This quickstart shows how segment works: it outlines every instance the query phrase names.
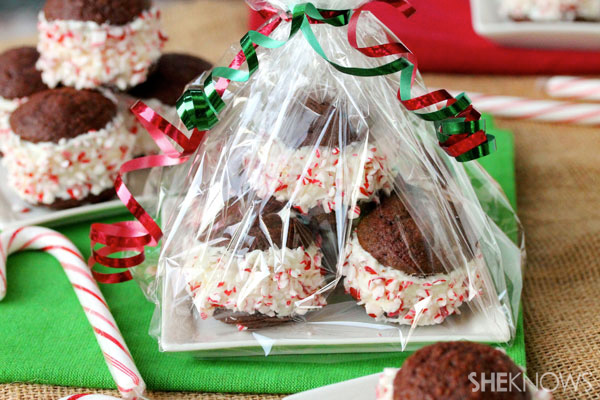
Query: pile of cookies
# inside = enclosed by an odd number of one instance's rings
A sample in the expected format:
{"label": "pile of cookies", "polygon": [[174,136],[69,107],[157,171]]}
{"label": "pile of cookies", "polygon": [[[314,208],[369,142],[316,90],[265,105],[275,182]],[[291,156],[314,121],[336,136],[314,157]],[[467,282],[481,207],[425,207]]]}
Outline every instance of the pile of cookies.
{"label": "pile of cookies", "polygon": [[84,0],[80,1],[48,0],[38,15],[38,47],[19,47],[0,53],[0,150],[3,155],[2,163],[7,175],[6,184],[23,200],[31,205],[62,209],[105,200],[114,196],[113,183],[120,165],[131,158],[159,151],[150,136],[139,126],[128,108],[138,97],[170,121],[176,121],[175,103],[187,83],[211,67],[210,63],[194,56],[182,54],[161,54],[166,38],[161,30],[159,10],[148,0]]}
{"label": "pile of cookies", "polygon": [[[397,166],[399,160],[390,159],[367,134],[368,128],[349,117],[348,106],[333,94],[297,93],[286,115],[294,119],[292,132],[286,131],[279,137],[252,138],[252,151],[245,150],[242,163],[241,196],[231,198],[211,216],[209,210],[218,206],[216,199],[206,206],[190,207],[190,221],[197,217],[199,233],[194,234],[194,243],[181,249],[186,255],[182,260],[187,295],[192,297],[196,315],[202,320],[213,318],[225,323],[236,324],[239,330],[260,329],[291,321],[302,322],[309,313],[327,307],[328,294],[338,283],[374,321],[413,326],[436,325],[470,307],[467,302],[478,302],[484,290],[484,262],[476,244],[466,242],[464,212],[457,202],[448,201],[449,206],[440,210],[424,203],[417,214],[440,212],[430,223],[407,208],[396,184],[403,181]],[[413,185],[405,184],[401,190],[416,199],[428,199],[427,193]],[[452,220],[455,234],[447,236],[440,233],[440,227]],[[233,191],[227,179],[238,181],[225,173],[224,193]],[[220,186],[219,178],[215,178],[211,188]],[[218,147],[223,155],[230,150]],[[450,244],[448,237],[457,239]]]}

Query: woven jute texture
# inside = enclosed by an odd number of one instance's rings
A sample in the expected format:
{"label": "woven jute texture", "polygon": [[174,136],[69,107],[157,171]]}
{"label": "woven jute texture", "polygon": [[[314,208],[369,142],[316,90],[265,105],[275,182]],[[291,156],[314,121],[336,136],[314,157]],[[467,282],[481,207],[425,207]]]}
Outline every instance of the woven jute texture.
{"label": "woven jute texture", "polygon": [[[0,399],[5,400],[27,400],[56,399],[81,393],[87,393],[104,394],[119,397],[117,391],[101,390],[95,390],[44,385],[22,384],[9,384],[7,385],[0,385]],[[181,400],[275,400],[280,399],[284,396],[271,395],[215,394],[187,393],[174,392],[154,392],[147,395],[153,400],[168,400],[172,399]]]}
{"label": "woven jute texture", "polygon": [[[600,128],[537,123],[496,118],[497,126],[511,130],[515,134],[518,212],[525,228],[528,259],[525,275],[523,299],[528,373],[534,378],[538,376],[545,387],[552,390],[559,382],[559,387],[554,393],[555,399],[600,399],[600,296],[600,176]],[[513,77],[477,77],[426,75],[429,86],[477,91],[485,93],[524,96],[542,99],[541,78]],[[571,383],[563,386],[570,373],[574,379],[585,377],[585,382],[577,388]]]}
{"label": "woven jute texture", "polygon": [[[518,210],[526,231],[528,256],[523,297],[529,376],[543,376],[543,386],[554,390],[555,399],[588,400],[600,398],[600,277],[600,128],[591,128],[510,120],[497,118],[497,126],[511,130],[515,134],[518,201]],[[166,29],[171,39],[167,50],[189,51],[217,62],[223,52],[245,32],[246,10],[240,0],[214,0],[186,2],[182,5],[165,8]],[[538,78],[528,77],[457,76],[425,74],[428,86],[488,93],[535,97],[543,97]],[[0,399],[56,399],[69,394],[87,392],[95,390],[24,384],[0,385]],[[186,399],[231,400],[278,399],[282,396],[172,393],[149,393],[151,399]],[[570,375],[581,382],[577,389],[573,383],[563,384]],[[98,391],[117,396],[114,391]]]}

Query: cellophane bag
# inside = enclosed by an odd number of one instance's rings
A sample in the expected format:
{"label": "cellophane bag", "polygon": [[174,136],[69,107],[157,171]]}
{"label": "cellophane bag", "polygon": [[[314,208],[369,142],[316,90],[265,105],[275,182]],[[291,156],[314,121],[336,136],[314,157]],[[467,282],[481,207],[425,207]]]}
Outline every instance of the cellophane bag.
{"label": "cellophane bag", "polygon": [[[260,66],[246,82],[232,82],[222,96],[226,107],[219,113],[219,123],[207,134],[191,161],[159,179],[160,203],[157,209],[165,233],[156,269],[142,277],[148,296],[158,303],[154,329],[163,352],[190,351],[202,356],[225,356],[274,354],[402,351],[440,340],[470,340],[492,343],[510,343],[516,332],[524,258],[523,237],[519,221],[501,189],[476,162],[460,163],[445,153],[436,139],[436,127],[405,108],[396,97],[400,73],[366,77],[341,73],[316,53],[303,35],[298,33],[277,49],[256,48]],[[398,56],[366,57],[348,44],[348,26],[310,25],[327,56],[340,65],[371,69],[390,62]],[[377,18],[366,12],[359,20],[359,46],[364,47],[387,43],[393,35]],[[269,37],[284,41],[289,35],[291,22],[283,20]],[[267,6],[285,11],[295,4],[291,1],[254,2],[255,7]],[[363,4],[364,2],[327,2],[318,5],[329,9]],[[419,75],[412,86],[416,95],[428,93]],[[191,84],[200,87],[207,75]]]}

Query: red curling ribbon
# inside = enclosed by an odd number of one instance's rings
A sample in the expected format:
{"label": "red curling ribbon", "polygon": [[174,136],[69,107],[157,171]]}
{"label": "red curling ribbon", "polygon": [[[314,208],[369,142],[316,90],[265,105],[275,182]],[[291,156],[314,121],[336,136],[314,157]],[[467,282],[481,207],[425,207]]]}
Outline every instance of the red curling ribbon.
{"label": "red curling ribbon", "polygon": [[[363,48],[359,47],[356,39],[358,20],[362,12],[369,11],[398,38],[401,37],[400,25],[403,18],[408,18],[416,11],[407,0],[380,0],[368,3],[355,10],[349,22],[348,29],[348,41],[353,48],[370,57],[380,57],[401,54],[414,65],[412,77],[412,81],[414,82],[418,68],[416,57],[402,43],[391,41],[386,44]],[[485,132],[481,131],[471,134],[462,134],[452,135],[448,141],[439,144],[451,157],[457,157],[469,151],[486,142],[487,138]],[[457,100],[445,90],[441,89],[407,100],[402,100],[398,90],[398,99],[408,110],[413,111],[421,110],[445,101],[447,106],[454,104]],[[463,118],[467,121],[473,121],[481,118],[481,114],[470,105],[456,117]]]}
{"label": "red curling ribbon", "polygon": [[481,113],[476,110],[473,106],[474,105],[469,105],[465,110],[458,115],[458,117],[466,118],[465,119],[465,121],[469,122],[473,121],[478,120],[482,117]]}
{"label": "red curling ribbon", "polygon": [[466,152],[471,150],[484,143],[488,139],[484,131],[479,131],[472,134],[464,134],[452,135],[449,140],[443,143],[440,143],[440,146],[445,150],[447,154],[453,157],[458,157]]}
{"label": "red curling ribbon", "polygon": [[397,37],[400,37],[400,22],[403,17],[408,18],[416,11],[406,0],[396,0],[394,1],[374,1],[366,4],[355,10],[350,19],[348,26],[348,41],[351,46],[365,55],[374,58],[401,54],[409,60],[415,67],[415,72],[417,69],[417,62],[416,58],[408,48],[399,42],[391,42],[380,45],[362,48],[358,46],[357,39],[357,29],[359,18],[362,12],[369,11],[387,28]]}
{"label": "red curling ribbon", "polygon": [[[129,172],[162,166],[172,166],[186,162],[199,145],[206,132],[194,130],[189,138],[153,110],[143,103],[138,101],[132,106],[131,110],[151,136],[159,147],[163,154],[148,156],[131,160],[122,165],[115,181],[115,189],[118,196],[137,220],[110,224],[92,223],[90,235],[92,254],[88,262],[91,268],[97,263],[110,268],[123,269],[131,268],[142,263],[145,259],[144,246],[156,246],[160,240],[163,234],[159,226],[134,197],[123,181],[123,176]],[[103,283],[115,283],[131,280],[133,275],[128,271],[113,273],[102,273],[92,270],[96,281]],[[136,255],[127,257],[109,257],[120,252],[136,252]],[[180,151],[172,144],[171,140],[181,147]]]}
{"label": "red curling ribbon", "polygon": [[410,99],[402,102],[403,104],[408,110],[413,111],[419,110],[444,101],[449,101],[454,100],[453,96],[444,89],[440,89],[421,96]]}
{"label": "red curling ribbon", "polygon": [[[172,166],[184,163],[198,147],[207,132],[194,130],[189,138],[182,132],[153,110],[142,102],[138,101],[130,109],[152,137],[162,153],[134,159],[122,164],[114,184],[117,195],[137,221],[127,221],[111,224],[95,223],[91,225],[90,236],[92,254],[87,261],[94,277],[98,282],[109,284],[125,282],[134,279],[129,269],[141,264],[145,259],[144,246],[157,246],[163,234],[160,227],[138,202],[123,181],[123,176],[129,172],[156,167]],[[268,35],[281,23],[282,18],[278,17],[264,26],[259,32]],[[231,63],[229,67],[238,69],[245,63],[245,54],[240,51]],[[119,272],[104,273],[93,270],[96,264],[115,269],[127,269]],[[221,95],[229,84],[229,80],[221,78],[217,83],[217,90]],[[136,255],[125,257],[110,257],[120,252],[134,252]],[[173,142],[179,146],[181,151],[174,146]],[[275,16],[274,11],[270,16]]]}
{"label": "red curling ribbon", "polygon": [[106,225],[102,230],[92,229],[90,233],[90,240],[97,243],[104,243],[110,246],[116,246],[123,245],[127,247],[137,247],[144,246],[150,243],[151,238],[147,231],[139,229],[137,223],[133,221],[123,221],[110,225]]}
{"label": "red curling ribbon", "polygon": [[[90,257],[88,260],[88,266],[92,272],[95,280],[101,283],[111,284],[125,282],[133,279],[130,271],[126,270],[121,272],[105,273],[98,272],[93,270],[94,267],[97,262],[95,257]],[[104,255],[109,248],[105,247],[98,250],[98,253]]]}

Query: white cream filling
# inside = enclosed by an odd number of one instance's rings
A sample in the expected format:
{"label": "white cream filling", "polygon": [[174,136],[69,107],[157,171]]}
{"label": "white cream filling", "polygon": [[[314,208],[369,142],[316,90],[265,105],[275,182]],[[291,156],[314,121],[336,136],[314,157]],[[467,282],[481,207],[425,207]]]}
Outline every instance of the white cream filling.
{"label": "white cream filling", "polygon": [[160,56],[165,39],[161,31],[159,10],[153,8],[145,11],[127,25],[116,26],[105,23],[101,24],[90,21],[62,20],[47,21],[43,12],[39,14],[38,21],[39,40],[38,47],[40,57],[36,65],[42,72],[42,79],[51,89],[60,83],[80,89],[85,88],[94,88],[104,84],[114,85],[123,90],[145,81],[150,67]]}
{"label": "white cream filling", "polygon": [[355,233],[346,247],[346,260],[342,270],[345,290],[356,299],[359,305],[364,305],[368,315],[377,320],[417,326],[439,324],[443,322],[447,316],[460,313],[459,308],[463,303],[472,300],[480,295],[484,285],[482,275],[479,270],[482,260],[477,257],[463,268],[459,268],[447,274],[441,274],[425,277],[415,277],[393,268],[382,265],[361,246]]}
{"label": "white cream filling", "polygon": [[122,114],[118,114],[104,129],[89,132],[70,139],[61,139],[58,143],[48,142],[34,143],[23,140],[13,132],[9,132],[5,143],[5,156],[2,161],[8,175],[8,183],[22,199],[32,204],[51,204],[60,199],[70,199],[81,200],[91,194],[96,195],[113,186],[118,170],[122,163],[129,159],[135,138],[127,129]]}
{"label": "white cream filling", "polygon": [[600,1],[596,0],[502,0],[501,13],[516,19],[529,19],[535,21],[557,21],[562,20],[571,21],[578,17],[593,20],[600,20]]}
{"label": "white cream filling", "polygon": [[27,101],[27,97],[12,99],[7,99],[3,97],[0,96],[0,112],[7,113],[11,113],[22,104],[26,102]]}
{"label": "white cream filling", "polygon": [[235,255],[225,247],[215,247],[203,243],[194,249],[183,269],[187,282],[187,289],[193,298],[193,302],[201,317],[205,319],[213,315],[215,309],[221,308],[251,314],[258,313],[269,316],[280,316],[303,315],[312,310],[318,309],[326,305],[325,298],[317,292],[325,283],[321,270],[321,261],[322,255],[320,249],[314,244],[307,249],[301,247],[294,249],[279,249],[272,247],[265,251],[257,250]]}
{"label": "white cream filling", "polygon": [[[294,207],[303,213],[315,207],[322,208],[327,214],[339,208],[339,196],[344,205],[363,200],[372,200],[381,189],[389,195],[393,187],[394,172],[388,168],[386,157],[379,152],[375,146],[368,145],[365,152],[365,143],[355,142],[348,145],[342,150],[336,147],[320,146],[316,148],[309,146],[294,149],[275,139],[272,143],[261,146],[257,154],[247,158],[245,163],[249,176],[249,183],[261,198],[275,197],[279,201],[292,201]],[[352,218],[357,216],[361,213],[359,207],[354,207],[351,213]]]}
{"label": "white cream filling", "polygon": [[0,96],[0,152],[5,153],[4,142],[6,141],[11,130],[10,125],[10,117],[13,112],[21,105],[27,101],[27,97],[14,99],[7,99]]}
{"label": "white cream filling", "polygon": [[393,400],[393,386],[394,380],[399,370],[398,368],[385,368],[379,379],[378,385],[376,388],[376,400]]}

